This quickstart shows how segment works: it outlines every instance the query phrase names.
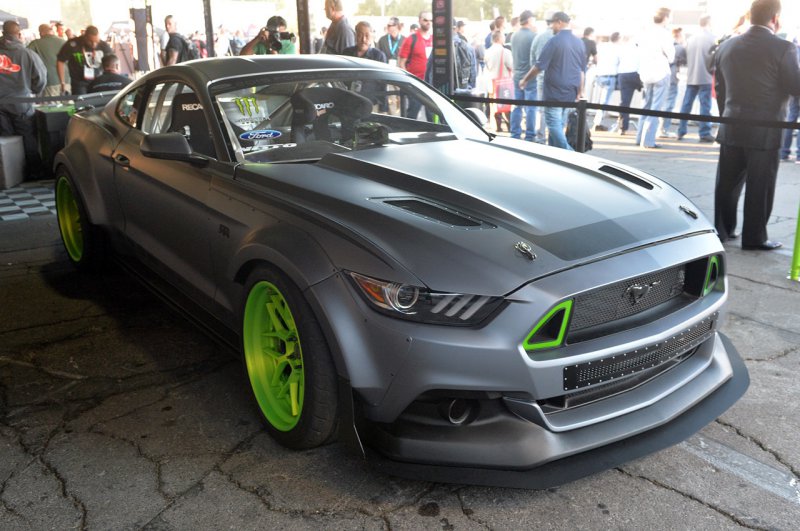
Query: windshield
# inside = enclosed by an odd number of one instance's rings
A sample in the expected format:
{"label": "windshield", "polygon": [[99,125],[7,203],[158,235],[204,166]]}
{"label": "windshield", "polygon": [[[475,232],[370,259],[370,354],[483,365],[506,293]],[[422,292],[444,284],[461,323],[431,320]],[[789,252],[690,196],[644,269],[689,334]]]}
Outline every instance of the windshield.
{"label": "windshield", "polygon": [[409,76],[390,72],[347,70],[339,72],[306,72],[294,75],[280,74],[227,80],[212,87],[212,92],[237,160],[256,162],[297,162],[318,160],[327,153],[372,148],[384,145],[443,141],[468,137],[486,139],[486,133],[443,96]]}

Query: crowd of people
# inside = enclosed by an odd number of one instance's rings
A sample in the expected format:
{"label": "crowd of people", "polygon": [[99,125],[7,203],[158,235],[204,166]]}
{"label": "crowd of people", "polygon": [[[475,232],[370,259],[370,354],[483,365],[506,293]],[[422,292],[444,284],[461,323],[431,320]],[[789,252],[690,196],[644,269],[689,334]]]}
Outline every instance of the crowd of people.
{"label": "crowd of people", "polygon": [[[756,0],[734,29],[723,35],[713,33],[711,17],[701,16],[688,36],[683,28],[671,26],[671,9],[659,8],[646,29],[637,36],[614,32],[597,38],[592,27],[583,28],[582,38],[574,34],[570,15],[562,11],[549,13],[540,21],[530,9],[511,19],[507,29],[505,16],[494,18],[484,39],[467,37],[465,21],[453,20],[453,92],[466,91],[504,99],[527,100],[531,105],[500,104],[494,107],[495,129],[500,132],[504,126],[513,138],[542,143],[569,150],[574,148],[564,131],[570,107],[536,107],[535,101],[572,103],[585,97],[594,103],[609,104],[617,91],[621,107],[630,107],[635,92],[642,91],[643,109],[691,113],[697,101],[700,115],[712,115],[714,87],[721,115],[794,121],[800,116],[800,78],[795,79],[800,55],[798,44],[778,39],[780,4],[779,0]],[[119,59],[93,25],[74,35],[60,23],[40,25],[39,37],[25,46],[17,22],[4,22],[0,50],[0,69],[20,76],[0,76],[0,97],[39,95],[85,94],[96,91],[118,90],[131,81],[120,73]],[[735,237],[736,202],[747,174],[757,168],[768,175],[747,185],[743,247],[766,249],[777,248],[765,235],[778,160],[792,160],[793,130],[765,129],[757,139],[740,127],[722,125],[716,138],[709,122],[699,121],[697,139],[702,143],[721,142],[721,152],[717,202],[717,225],[721,239]],[[424,10],[406,34],[399,17],[388,17],[383,34],[375,43],[375,29],[365,19],[352,26],[345,13],[344,0],[325,0],[325,14],[329,22],[314,40],[312,53],[352,55],[395,65],[424,80],[432,82],[433,16]],[[765,27],[788,54],[775,68],[781,69],[778,91],[760,86],[777,99],[761,102],[770,112],[754,109],[753,101],[763,101],[761,94],[728,85],[728,78],[745,75],[726,65],[724,51],[747,41],[733,36],[751,37]],[[282,16],[274,16],[248,41],[240,30],[230,34],[221,27],[215,38],[215,55],[298,54],[297,40]],[[680,120],[674,133],[671,120],[646,115],[634,122],[627,113],[620,113],[616,124],[609,124],[603,111],[595,112],[591,127],[596,131],[613,129],[623,136],[636,124],[636,143],[644,149],[659,149],[658,138],[684,139],[689,133],[688,121]],[[207,47],[199,31],[184,37],[174,16],[166,16],[160,46],[159,64],[170,65],[208,56]],[[31,103],[0,103],[0,135],[23,135],[29,168],[39,168]],[[422,109],[416,101],[400,111],[407,117],[417,118]],[[740,51],[740,55],[762,66],[769,61]],[[731,94],[746,94],[751,100],[730,102]],[[685,85],[682,101],[678,101],[679,85]],[[781,103],[791,97],[787,115]],[[763,75],[772,84],[774,69]],[[752,75],[751,86],[765,85]],[[750,151],[770,149],[770,156]],[[800,161],[800,153],[795,142],[795,160]],[[772,163],[773,147],[780,156]]]}

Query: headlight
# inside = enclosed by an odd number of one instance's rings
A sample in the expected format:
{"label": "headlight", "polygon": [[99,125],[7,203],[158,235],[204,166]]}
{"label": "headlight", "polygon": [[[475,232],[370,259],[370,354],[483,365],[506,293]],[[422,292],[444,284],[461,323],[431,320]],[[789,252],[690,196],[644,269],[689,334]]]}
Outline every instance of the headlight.
{"label": "headlight", "polygon": [[426,323],[437,324],[469,326],[478,324],[495,311],[503,303],[503,298],[476,295],[433,292],[423,287],[380,280],[349,271],[349,276],[365,300],[377,311],[393,317]]}

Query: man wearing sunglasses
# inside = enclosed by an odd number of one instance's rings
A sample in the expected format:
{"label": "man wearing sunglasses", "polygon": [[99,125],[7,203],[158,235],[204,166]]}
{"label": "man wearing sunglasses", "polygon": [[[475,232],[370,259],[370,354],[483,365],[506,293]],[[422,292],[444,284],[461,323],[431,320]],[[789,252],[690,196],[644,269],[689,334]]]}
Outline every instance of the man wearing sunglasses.
{"label": "man wearing sunglasses", "polygon": [[381,37],[378,42],[377,48],[382,51],[391,65],[396,66],[400,49],[405,38],[404,36],[400,34],[401,24],[397,17],[391,17],[386,26],[386,34]]}
{"label": "man wearing sunglasses", "polygon": [[419,29],[404,40],[400,49],[398,56],[398,66],[406,70],[421,79],[424,79],[428,58],[433,48],[432,27],[432,12],[423,11],[419,15]]}

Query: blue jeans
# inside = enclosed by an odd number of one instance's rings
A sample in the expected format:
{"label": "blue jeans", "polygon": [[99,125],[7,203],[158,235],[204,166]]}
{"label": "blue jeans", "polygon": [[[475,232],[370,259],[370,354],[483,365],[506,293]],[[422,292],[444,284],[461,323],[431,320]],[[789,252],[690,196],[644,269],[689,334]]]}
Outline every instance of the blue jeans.
{"label": "blue jeans", "polygon": [[[631,103],[634,93],[639,88],[639,76],[637,72],[618,73],[618,82],[621,95],[620,106],[625,107],[629,107]],[[621,113],[620,116],[621,121],[620,128],[620,132],[626,132],[629,128],[630,117],[628,113]]]}
{"label": "blue jeans", "polygon": [[[605,75],[596,77],[595,82],[600,89],[599,103],[605,105],[609,104],[613,96],[614,91],[616,87],[616,75]],[[594,117],[593,124],[594,126],[601,125],[604,114],[604,110],[598,110]]]}
{"label": "blue jeans", "polygon": [[[667,94],[666,103],[662,111],[672,112],[675,106],[678,90],[678,83],[670,83]],[[660,130],[664,133],[668,133],[673,121],[670,119],[660,118]]]}
{"label": "blue jeans", "polygon": [[[545,107],[537,107],[536,110],[537,114],[538,126],[536,130],[536,141],[540,142],[544,142],[546,137],[546,126],[544,116]],[[543,100],[544,73],[540,73],[537,77],[537,100]]]}
{"label": "blue jeans", "polygon": [[[535,136],[536,112],[536,108],[532,106],[521,106],[517,105],[512,109],[510,119],[510,132],[512,138],[521,138],[522,132],[521,123],[524,109],[526,127],[524,140],[533,141]],[[515,89],[514,98],[521,100],[537,100],[537,84],[535,79],[527,84],[524,90],[519,88],[518,81],[515,81]]]}
{"label": "blue jeans", "polygon": [[[704,84],[700,85],[687,85],[686,90],[680,112],[683,113],[690,113],[694,104],[695,98],[699,98],[700,110],[700,115],[710,116],[711,110],[711,84]],[[699,124],[699,137],[704,137],[711,136],[712,127],[710,122],[701,121]],[[677,133],[680,138],[687,134],[688,124],[686,120],[681,120],[678,129]]]}
{"label": "blue jeans", "polygon": [[[800,114],[800,97],[796,96],[792,96],[789,101],[787,114],[785,122],[796,122]],[[783,131],[783,140],[780,155],[781,159],[787,159],[791,153],[791,147],[794,130],[788,129]],[[796,156],[800,155],[800,138],[799,136],[795,143],[795,154]]]}
{"label": "blue jeans", "polygon": [[[643,109],[650,110],[662,110],[669,86],[670,80],[669,74],[658,82],[645,84],[645,99]],[[636,143],[644,147],[653,147],[656,143],[656,138],[658,130],[659,118],[652,116],[643,116],[640,127],[637,132]]]}
{"label": "blue jeans", "polygon": [[571,109],[552,107],[548,107],[544,111],[545,122],[547,126],[548,134],[548,145],[573,151],[573,148],[568,144],[565,133],[565,118]]}

